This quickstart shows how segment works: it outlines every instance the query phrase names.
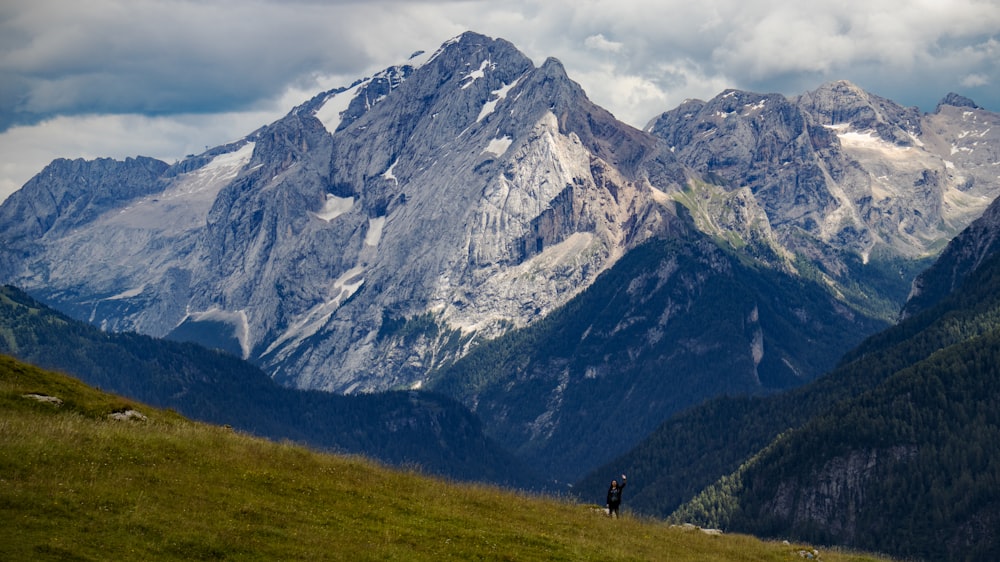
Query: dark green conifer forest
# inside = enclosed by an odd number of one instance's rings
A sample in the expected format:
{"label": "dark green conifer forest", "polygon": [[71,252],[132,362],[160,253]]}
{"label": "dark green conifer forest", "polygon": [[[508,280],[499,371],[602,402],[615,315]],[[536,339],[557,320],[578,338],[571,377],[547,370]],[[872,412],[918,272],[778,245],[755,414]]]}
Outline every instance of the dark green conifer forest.
{"label": "dark green conifer forest", "polygon": [[[767,536],[795,538],[876,550],[927,560],[996,559],[1000,552],[1000,377],[1000,256],[993,256],[968,277],[961,288],[918,315],[872,337],[844,357],[839,367],[804,388],[765,398],[721,398],[670,419],[637,448],[611,464],[636,473],[632,502],[636,509],[681,521]],[[587,479],[578,486],[593,486]]]}

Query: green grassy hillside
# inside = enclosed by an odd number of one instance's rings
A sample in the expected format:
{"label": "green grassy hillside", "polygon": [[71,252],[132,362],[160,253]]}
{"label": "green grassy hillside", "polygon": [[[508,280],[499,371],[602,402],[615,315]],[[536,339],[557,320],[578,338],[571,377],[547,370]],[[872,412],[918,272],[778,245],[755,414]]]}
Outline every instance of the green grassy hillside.
{"label": "green grassy hillside", "polygon": [[[70,377],[51,373],[0,355],[0,547],[2,560],[205,560],[688,560],[791,560],[807,546],[765,542],[746,536],[713,536],[639,518],[608,519],[593,506],[507,492],[494,487],[456,484],[410,472],[390,470],[360,458],[320,454],[290,443],[276,443],[208,425],[95,390]],[[876,560],[873,556],[821,551],[823,561]],[[145,417],[119,421],[108,415],[135,410]],[[38,397],[59,398],[57,404]]]}

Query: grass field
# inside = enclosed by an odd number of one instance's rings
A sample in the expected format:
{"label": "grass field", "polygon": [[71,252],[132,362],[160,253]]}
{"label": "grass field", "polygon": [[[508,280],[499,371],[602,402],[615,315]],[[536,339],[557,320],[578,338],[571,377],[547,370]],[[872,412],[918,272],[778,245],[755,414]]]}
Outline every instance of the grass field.
{"label": "grass field", "polygon": [[[785,561],[802,559],[797,551],[814,547],[768,542],[745,536],[715,536],[673,528],[661,522],[632,517],[610,520],[594,506],[510,492],[491,487],[448,482],[411,472],[387,469],[364,459],[322,454],[291,443],[276,443],[184,419],[173,412],[158,410],[98,391],[68,377],[43,371],[0,355],[0,560],[655,560],[690,561],[733,560]],[[886,560],[876,556],[820,550],[824,561]],[[146,418],[116,421],[108,414],[133,409]],[[42,401],[29,394],[59,398],[61,404]]]}

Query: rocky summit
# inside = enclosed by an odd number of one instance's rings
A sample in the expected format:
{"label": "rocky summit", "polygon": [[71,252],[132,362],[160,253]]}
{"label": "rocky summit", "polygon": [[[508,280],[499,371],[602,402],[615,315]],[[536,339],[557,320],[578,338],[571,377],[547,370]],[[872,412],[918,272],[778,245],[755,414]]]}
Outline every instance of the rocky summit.
{"label": "rocky summit", "polygon": [[[296,386],[352,392],[416,385],[435,365],[461,354],[471,341],[537,320],[583,289],[633,245],[664,231],[675,218],[659,193],[679,189],[685,173],[655,138],[623,125],[590,101],[553,58],[537,68],[508,42],[466,32],[430,54],[419,53],[406,62],[345,88],[323,93],[239,141],[168,167],[161,164],[132,187],[134,162],[116,166],[56,161],[3,204],[4,281],[18,284],[63,309],[110,330],[135,330],[153,335],[194,339],[225,348],[265,366],[277,379]],[[96,187],[116,197],[98,197],[91,192]]]}
{"label": "rocky summit", "polygon": [[[849,260],[893,257],[917,258],[935,255],[948,240],[977,218],[1000,192],[1000,177],[997,173],[1000,139],[997,114],[980,109],[970,100],[951,93],[943,99],[934,113],[924,114],[867,92],[848,82],[839,80],[794,98],[729,90],[707,102],[692,99],[652,120],[645,130],[667,141],[679,160],[699,172],[729,195],[746,189],[753,196],[728,195],[739,200],[734,206],[762,209],[775,241],[791,255],[806,255],[821,264],[824,271],[842,282],[850,277],[842,275]],[[707,220],[701,222],[705,230],[733,230],[728,224],[716,225]]]}

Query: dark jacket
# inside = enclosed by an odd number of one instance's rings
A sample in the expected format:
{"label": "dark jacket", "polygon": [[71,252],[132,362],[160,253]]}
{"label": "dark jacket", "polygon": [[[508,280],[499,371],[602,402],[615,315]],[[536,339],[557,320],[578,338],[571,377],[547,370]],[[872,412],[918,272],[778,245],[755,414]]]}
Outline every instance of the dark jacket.
{"label": "dark jacket", "polygon": [[620,504],[622,491],[626,484],[624,480],[617,487],[613,486],[610,486],[608,491],[607,498],[607,505],[612,507],[616,507]]}

